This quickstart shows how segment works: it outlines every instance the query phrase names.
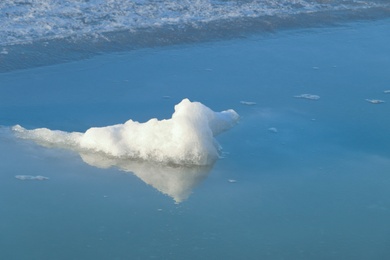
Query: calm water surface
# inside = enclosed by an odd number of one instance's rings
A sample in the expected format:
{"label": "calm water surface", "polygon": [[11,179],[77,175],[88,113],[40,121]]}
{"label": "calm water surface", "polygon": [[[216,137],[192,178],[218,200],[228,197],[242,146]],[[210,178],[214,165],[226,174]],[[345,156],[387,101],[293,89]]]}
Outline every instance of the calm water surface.
{"label": "calm water surface", "polygon": [[[390,89],[390,20],[350,23],[339,27],[293,30],[266,35],[204,43],[140,49],[129,52],[108,53],[84,60],[48,66],[16,70],[0,74],[0,246],[0,259],[7,259],[242,259],[390,259],[390,143],[389,134],[390,95],[384,92]],[[141,163],[114,161],[111,168],[88,164],[88,156],[58,149],[47,148],[15,138],[10,131],[11,126],[19,124],[29,129],[43,127],[68,131],[84,131],[93,126],[105,126],[124,122],[130,118],[143,122],[151,118],[171,118],[174,105],[184,98],[199,101],[216,111],[232,108],[241,115],[240,124],[217,138],[223,148],[223,157],[208,169],[167,168]],[[51,179],[43,181],[15,179],[16,175],[42,175]],[[320,99],[312,100],[293,97],[303,94],[319,95]],[[366,99],[386,101],[379,104],[370,103]]]}

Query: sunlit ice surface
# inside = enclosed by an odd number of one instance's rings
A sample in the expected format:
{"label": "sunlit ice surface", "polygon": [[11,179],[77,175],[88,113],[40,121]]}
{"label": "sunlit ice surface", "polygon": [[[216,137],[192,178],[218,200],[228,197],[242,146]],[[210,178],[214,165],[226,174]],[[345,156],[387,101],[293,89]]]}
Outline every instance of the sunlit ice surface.
{"label": "sunlit ice surface", "polygon": [[130,119],[123,124],[101,127],[95,127],[88,129],[85,133],[60,131],[43,128],[28,130],[16,124],[12,129],[16,136],[23,139],[32,140],[44,146],[75,150],[81,153],[90,152],[101,153],[109,157],[127,159],[136,159],[166,164],[185,165],[189,166],[194,165],[204,166],[213,164],[217,160],[221,148],[213,137],[231,128],[238,122],[239,116],[233,109],[220,112],[215,112],[199,102],[192,102],[184,98],[176,107],[171,119],[158,120],[154,118],[142,123]]}
{"label": "sunlit ice surface", "polygon": [[[244,38],[184,45],[139,49],[128,52],[107,53],[84,60],[12,71],[0,74],[2,94],[0,98],[0,173],[1,255],[5,259],[186,259],[359,259],[389,259],[390,218],[389,100],[390,78],[389,20],[350,22],[339,27],[291,30],[268,35],[251,35]],[[59,147],[46,147],[16,136],[11,126],[20,125],[27,129],[48,129],[84,133],[92,127],[106,127],[129,121],[146,122],[153,118],[160,121],[172,117],[174,107],[185,98],[203,104],[215,111],[234,110],[240,115],[239,124],[214,138],[223,148],[212,166],[188,167],[117,158],[94,153],[81,153]],[[32,176],[24,180],[16,176]]]}

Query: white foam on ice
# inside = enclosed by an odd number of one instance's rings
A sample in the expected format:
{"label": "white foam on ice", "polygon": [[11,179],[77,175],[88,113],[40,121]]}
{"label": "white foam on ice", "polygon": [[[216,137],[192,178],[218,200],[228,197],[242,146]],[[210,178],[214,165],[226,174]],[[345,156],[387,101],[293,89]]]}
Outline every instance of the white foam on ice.
{"label": "white foam on ice", "polygon": [[111,126],[90,128],[85,133],[75,132],[67,132],[43,128],[28,130],[18,125],[13,127],[14,133],[20,138],[32,140],[44,146],[65,148],[74,150],[78,152],[91,152],[100,153],[113,158],[130,158],[167,164],[186,165],[211,165],[218,159],[221,148],[214,137],[232,127],[238,122],[239,116],[233,109],[220,112],[215,112],[199,102],[193,102],[185,99],[176,105],[171,119],[162,120],[152,119],[144,123],[130,120],[124,123]]}

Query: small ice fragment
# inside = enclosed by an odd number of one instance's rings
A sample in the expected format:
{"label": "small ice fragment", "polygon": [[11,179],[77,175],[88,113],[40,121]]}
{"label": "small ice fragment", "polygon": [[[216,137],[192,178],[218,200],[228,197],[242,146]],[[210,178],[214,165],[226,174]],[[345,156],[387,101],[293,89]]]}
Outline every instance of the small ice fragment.
{"label": "small ice fragment", "polygon": [[371,103],[374,104],[379,104],[384,103],[386,102],[382,100],[372,99],[366,99],[366,101]]}
{"label": "small ice fragment", "polygon": [[160,208],[158,209],[156,210],[158,211],[162,211],[164,210]]}
{"label": "small ice fragment", "polygon": [[228,179],[228,182],[231,183],[236,183],[237,181],[233,179]]}
{"label": "small ice fragment", "polygon": [[33,177],[34,176],[26,175],[17,175],[14,177],[20,180],[31,180]]}
{"label": "small ice fragment", "polygon": [[222,152],[219,156],[220,159],[222,159],[226,158],[229,154],[229,152],[226,152],[222,151]]}
{"label": "small ice fragment", "polygon": [[320,96],[311,94],[303,94],[299,95],[295,95],[294,97],[296,98],[307,99],[312,100],[316,100],[320,99]]}
{"label": "small ice fragment", "polygon": [[316,66],[311,67],[316,70],[318,70],[320,68]]}
{"label": "small ice fragment", "polygon": [[258,104],[256,102],[248,101],[240,101],[241,104],[250,106]]}
{"label": "small ice fragment", "polygon": [[171,97],[167,95],[161,97],[164,99],[170,99]]}
{"label": "small ice fragment", "polygon": [[386,94],[390,94],[390,90],[385,90],[384,93]]}
{"label": "small ice fragment", "polygon": [[40,180],[40,181],[44,180],[48,180],[49,178],[44,176],[38,175],[39,176],[35,176],[34,179],[35,180]]}
{"label": "small ice fragment", "polygon": [[5,48],[3,48],[1,52],[0,53],[0,54],[4,54],[4,55],[8,54],[8,50]]}
{"label": "small ice fragment", "polygon": [[17,175],[14,177],[20,180],[37,180],[41,181],[44,180],[48,180],[49,178],[44,176],[38,175],[39,176],[25,175]]}
{"label": "small ice fragment", "polygon": [[205,71],[211,71],[209,72],[214,71],[210,68],[206,68]]}
{"label": "small ice fragment", "polygon": [[274,133],[278,133],[278,132],[277,128],[273,127],[271,127],[267,129],[269,130],[267,131]]}

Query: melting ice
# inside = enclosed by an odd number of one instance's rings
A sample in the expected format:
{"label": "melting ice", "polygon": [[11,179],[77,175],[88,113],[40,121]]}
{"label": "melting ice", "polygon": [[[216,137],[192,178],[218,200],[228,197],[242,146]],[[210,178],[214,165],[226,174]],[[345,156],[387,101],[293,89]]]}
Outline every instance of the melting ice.
{"label": "melting ice", "polygon": [[74,150],[80,153],[99,153],[112,158],[131,159],[149,161],[167,164],[184,165],[211,165],[219,158],[220,147],[214,137],[234,126],[239,119],[239,115],[232,109],[220,112],[215,112],[199,102],[193,102],[185,99],[176,105],[171,119],[162,120],[152,119],[144,123],[129,120],[123,124],[101,127],[95,127],[88,129],[85,133],[75,132],[67,132],[43,128],[28,130],[18,125],[14,126],[13,130],[19,138],[32,140],[44,146],[64,148]]}

